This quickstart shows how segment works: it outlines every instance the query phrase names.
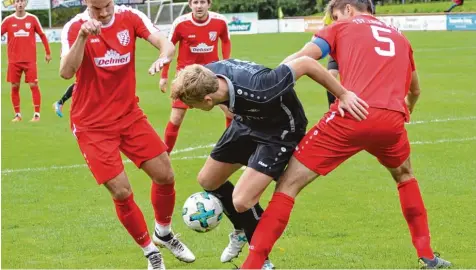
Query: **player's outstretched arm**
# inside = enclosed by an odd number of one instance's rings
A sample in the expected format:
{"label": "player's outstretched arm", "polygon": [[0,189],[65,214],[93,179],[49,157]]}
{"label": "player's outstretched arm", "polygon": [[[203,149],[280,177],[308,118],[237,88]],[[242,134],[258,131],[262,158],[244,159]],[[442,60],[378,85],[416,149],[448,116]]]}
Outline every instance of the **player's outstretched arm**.
{"label": "player's outstretched arm", "polygon": [[307,56],[313,59],[319,60],[322,56],[323,58],[323,53],[320,47],[318,47],[315,43],[311,42],[309,42],[299,51],[289,56],[282,61],[281,64],[287,63],[298,58],[305,56]]}
{"label": "player's outstretched arm", "polygon": [[1,36],[2,36],[7,33],[8,30],[7,25],[7,19],[9,18],[6,18],[2,21],[1,26]]}
{"label": "player's outstretched arm", "polygon": [[87,39],[89,35],[98,35],[101,30],[101,23],[96,20],[92,20],[86,22],[82,25],[77,37],[73,44],[66,54],[62,56],[60,63],[60,76],[65,79],[71,79],[79,68],[83,60],[84,52],[85,47]]}
{"label": "player's outstretched arm", "polygon": [[170,41],[160,32],[154,32],[147,38],[148,42],[152,44],[155,47],[160,50],[160,54],[158,59],[154,62],[148,72],[153,75],[158,72],[163,68],[165,64],[169,63],[173,58],[175,54],[175,45]]}
{"label": "player's outstretched arm", "polygon": [[344,116],[344,110],[348,111],[352,116],[358,120],[362,120],[366,119],[368,104],[353,93],[344,88],[322,65],[315,60],[307,56],[302,56],[291,61],[285,64],[293,70],[296,82],[302,76],[306,75],[318,83],[322,85],[335,96],[340,100],[339,109],[341,116]]}
{"label": "player's outstretched arm", "polygon": [[411,114],[419,98],[420,94],[420,88],[418,75],[416,71],[412,71],[412,78],[409,91],[405,99],[405,101],[407,105],[410,112]]}

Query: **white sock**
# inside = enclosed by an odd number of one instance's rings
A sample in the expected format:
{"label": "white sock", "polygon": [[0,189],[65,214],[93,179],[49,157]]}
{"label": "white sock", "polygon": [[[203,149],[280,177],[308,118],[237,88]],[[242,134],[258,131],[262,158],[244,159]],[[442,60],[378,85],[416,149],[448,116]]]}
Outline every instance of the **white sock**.
{"label": "white sock", "polygon": [[15,116],[21,117],[21,113],[16,113]]}
{"label": "white sock", "polygon": [[158,249],[152,241],[151,240],[150,244],[145,247],[142,247],[142,249],[144,253],[145,257],[146,256],[153,252],[157,252],[159,251]]}
{"label": "white sock", "polygon": [[166,225],[162,225],[156,222],[155,223],[155,230],[160,237],[163,237],[169,235],[171,232],[171,224]]}
{"label": "white sock", "polygon": [[34,117],[40,117],[40,113],[35,112],[34,115]]}

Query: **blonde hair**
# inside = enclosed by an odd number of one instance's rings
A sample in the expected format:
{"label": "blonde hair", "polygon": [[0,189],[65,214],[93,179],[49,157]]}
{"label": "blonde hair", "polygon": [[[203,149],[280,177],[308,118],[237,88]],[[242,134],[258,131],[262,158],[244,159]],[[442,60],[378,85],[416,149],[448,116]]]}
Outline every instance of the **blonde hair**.
{"label": "blonde hair", "polygon": [[181,71],[179,73],[176,78],[172,83],[171,90],[171,99],[178,99],[187,104],[191,102],[199,102],[203,101],[204,97],[209,94],[214,93],[218,90],[218,80],[216,76],[212,71],[208,69],[203,66],[197,64],[193,64],[186,67]]}

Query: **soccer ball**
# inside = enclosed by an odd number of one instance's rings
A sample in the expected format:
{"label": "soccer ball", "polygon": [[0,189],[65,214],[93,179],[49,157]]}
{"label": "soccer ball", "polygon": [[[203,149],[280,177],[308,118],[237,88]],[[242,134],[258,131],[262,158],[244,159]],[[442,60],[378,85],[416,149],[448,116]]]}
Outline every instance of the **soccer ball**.
{"label": "soccer ball", "polygon": [[223,216],[223,207],[219,199],[213,195],[209,193],[205,192],[199,192],[192,195],[185,201],[182,212],[182,216],[185,223],[189,228],[195,231],[200,232],[206,232],[210,231],[218,226]]}

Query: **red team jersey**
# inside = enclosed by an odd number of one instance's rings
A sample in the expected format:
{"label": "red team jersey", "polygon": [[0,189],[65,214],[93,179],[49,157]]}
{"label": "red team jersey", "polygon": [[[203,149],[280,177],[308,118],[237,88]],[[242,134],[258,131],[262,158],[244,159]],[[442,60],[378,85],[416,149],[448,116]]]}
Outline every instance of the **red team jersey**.
{"label": "red team jersey", "polygon": [[[214,12],[210,12],[207,20],[203,22],[199,22],[194,19],[192,13],[185,14],[177,18],[174,22],[168,39],[174,44],[180,42],[177,62],[177,70],[180,70],[189,65],[194,64],[207,64],[219,60],[218,51],[218,39],[221,39],[222,43],[229,43],[230,41],[228,27],[226,18],[222,15]],[[167,65],[162,74],[162,78],[167,78],[168,71],[168,67]],[[225,54],[226,49],[222,49],[224,53],[223,58],[228,59],[230,50],[228,47],[228,55]]]}
{"label": "red team jersey", "polygon": [[345,21],[338,21],[318,32],[316,36],[326,40],[330,47],[332,57],[338,62],[342,85],[346,88],[354,92],[370,106],[368,118],[360,122],[355,120],[348,112],[341,118],[337,112],[337,102],[332,105],[329,112],[308,132],[296,149],[294,156],[308,168],[320,175],[326,175],[346,160],[360,151],[364,150],[377,157],[380,163],[389,168],[395,168],[401,165],[410,155],[410,147],[404,123],[408,118],[408,110],[404,100],[411,83],[412,73],[415,69],[412,50],[409,42],[401,33],[370,15],[361,15]]}
{"label": "red team jersey", "polygon": [[36,63],[36,33],[40,35],[45,46],[47,54],[50,54],[50,50],[44,32],[38,19],[36,16],[28,13],[23,17],[18,17],[14,14],[8,16],[3,20],[1,28],[1,35],[8,33],[7,39],[8,55],[8,63],[22,63],[29,62]]}
{"label": "red team jersey", "polygon": [[411,82],[412,73],[415,69],[412,49],[410,43],[399,31],[370,15],[361,15],[346,21],[338,21],[318,32],[316,36],[327,41],[331,49],[330,55],[338,62],[342,85],[347,89],[351,90],[368,103],[370,107],[402,112],[408,116],[408,110],[404,100]]}
{"label": "red team jersey", "polygon": [[[119,128],[125,121],[129,123],[145,116],[139,107],[136,92],[135,59],[136,37],[146,39],[154,32],[158,30],[144,13],[124,6],[115,6],[115,14],[109,25],[103,25],[99,36],[90,35],[85,46],[83,61],[76,74],[76,83],[71,110],[71,120],[74,130],[87,130],[105,128]],[[64,26],[61,37],[62,45],[62,57],[68,52],[76,39],[82,24],[91,19],[87,11],[76,16]]]}

